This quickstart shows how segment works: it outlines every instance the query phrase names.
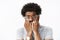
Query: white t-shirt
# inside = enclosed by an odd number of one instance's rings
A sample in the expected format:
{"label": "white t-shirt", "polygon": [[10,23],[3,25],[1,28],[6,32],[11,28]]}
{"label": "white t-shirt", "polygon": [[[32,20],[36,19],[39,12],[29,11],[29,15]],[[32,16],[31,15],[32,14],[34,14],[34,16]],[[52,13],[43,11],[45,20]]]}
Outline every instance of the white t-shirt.
{"label": "white t-shirt", "polygon": [[[52,29],[44,26],[40,26],[39,28],[39,32],[42,39],[42,40],[50,38],[51,39],[53,39],[52,35],[53,33],[52,34]],[[17,33],[17,39],[24,38],[24,40],[26,39],[26,35],[27,33],[25,29],[26,28],[22,28],[18,30]]]}

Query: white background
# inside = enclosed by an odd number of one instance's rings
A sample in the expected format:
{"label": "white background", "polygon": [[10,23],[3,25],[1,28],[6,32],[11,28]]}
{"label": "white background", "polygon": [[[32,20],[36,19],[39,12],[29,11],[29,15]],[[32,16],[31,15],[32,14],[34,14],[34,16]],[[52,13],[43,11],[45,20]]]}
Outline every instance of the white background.
{"label": "white background", "polygon": [[40,24],[46,26],[51,27],[53,30],[53,36],[54,40],[60,40],[60,0],[0,0],[0,40],[16,40],[16,32],[18,28],[22,28],[23,26],[24,18],[22,17],[20,12],[23,5],[30,2],[34,2],[37,3],[41,6],[42,10],[42,14],[40,20]]}

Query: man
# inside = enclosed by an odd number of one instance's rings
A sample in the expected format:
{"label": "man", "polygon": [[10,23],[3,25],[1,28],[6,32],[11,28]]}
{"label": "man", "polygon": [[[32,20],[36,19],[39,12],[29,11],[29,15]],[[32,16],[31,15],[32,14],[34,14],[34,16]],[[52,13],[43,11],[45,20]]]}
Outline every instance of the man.
{"label": "man", "polygon": [[39,17],[41,16],[39,16],[41,13],[41,9],[39,5],[35,3],[28,3],[24,5],[21,11],[22,16],[25,18],[24,27],[24,28],[19,29],[18,32],[18,38],[16,39],[21,40],[52,40],[52,32],[51,28],[48,28],[40,25],[39,22]]}

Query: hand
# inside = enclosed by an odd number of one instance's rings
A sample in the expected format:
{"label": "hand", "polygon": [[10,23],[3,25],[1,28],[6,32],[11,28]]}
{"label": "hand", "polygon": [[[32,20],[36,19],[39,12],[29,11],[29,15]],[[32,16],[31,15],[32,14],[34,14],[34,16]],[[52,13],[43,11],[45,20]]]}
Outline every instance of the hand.
{"label": "hand", "polygon": [[35,21],[31,24],[33,24],[33,31],[34,33],[38,32],[39,24],[37,21]]}
{"label": "hand", "polygon": [[27,32],[27,35],[31,36],[32,34],[32,27],[31,23],[27,20],[25,20],[24,26]]}
{"label": "hand", "polygon": [[33,32],[36,33],[38,32],[39,24],[39,17],[38,15],[32,23],[33,27]]}
{"label": "hand", "polygon": [[39,19],[38,21],[39,17],[38,17],[33,21],[32,26],[33,24],[33,30],[34,36],[34,40],[42,40],[40,34],[38,30],[39,28]]}

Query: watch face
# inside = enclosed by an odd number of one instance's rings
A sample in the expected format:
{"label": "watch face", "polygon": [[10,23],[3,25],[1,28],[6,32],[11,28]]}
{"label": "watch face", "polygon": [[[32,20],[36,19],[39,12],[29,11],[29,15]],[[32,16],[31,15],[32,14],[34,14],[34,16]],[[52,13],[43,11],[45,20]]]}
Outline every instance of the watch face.
{"label": "watch face", "polygon": [[27,36],[27,40],[30,40],[30,38],[31,37]]}

